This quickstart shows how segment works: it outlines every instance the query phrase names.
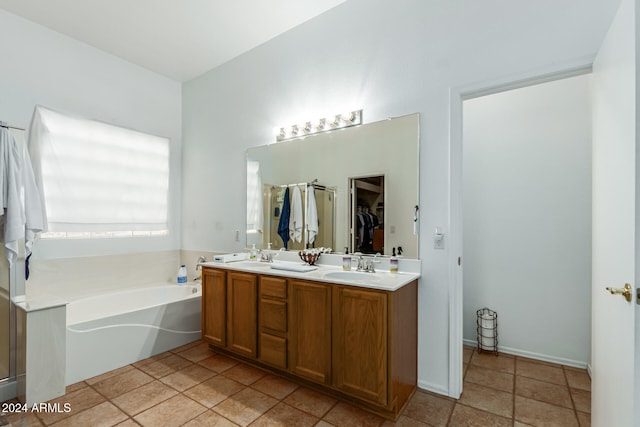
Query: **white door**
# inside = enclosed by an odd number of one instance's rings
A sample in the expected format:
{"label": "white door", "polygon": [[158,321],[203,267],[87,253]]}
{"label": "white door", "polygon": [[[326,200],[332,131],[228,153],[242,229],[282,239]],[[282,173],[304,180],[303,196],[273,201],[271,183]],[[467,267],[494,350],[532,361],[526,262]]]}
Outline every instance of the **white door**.
{"label": "white door", "polygon": [[[636,13],[634,0],[623,0],[594,63],[593,72],[593,200],[592,307],[592,425],[597,427],[606,426],[632,426],[640,424],[640,418],[634,414],[634,399],[637,403],[638,381],[636,377],[636,332],[637,306],[635,302],[638,268],[637,256],[640,252],[637,247],[640,240],[636,235],[638,223],[638,178],[636,120],[636,38],[635,25]],[[627,302],[621,295],[614,296],[605,291],[605,287],[623,288],[626,282],[632,286],[633,301]]]}

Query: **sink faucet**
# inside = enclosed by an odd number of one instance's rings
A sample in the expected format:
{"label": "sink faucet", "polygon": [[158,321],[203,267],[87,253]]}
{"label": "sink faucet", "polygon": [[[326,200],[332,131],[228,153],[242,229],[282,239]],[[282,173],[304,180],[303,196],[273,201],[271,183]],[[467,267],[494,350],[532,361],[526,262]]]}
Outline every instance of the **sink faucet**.
{"label": "sink faucet", "polygon": [[361,255],[359,255],[357,261],[357,271],[372,273],[375,273],[374,261],[375,260],[370,257],[365,258]]}

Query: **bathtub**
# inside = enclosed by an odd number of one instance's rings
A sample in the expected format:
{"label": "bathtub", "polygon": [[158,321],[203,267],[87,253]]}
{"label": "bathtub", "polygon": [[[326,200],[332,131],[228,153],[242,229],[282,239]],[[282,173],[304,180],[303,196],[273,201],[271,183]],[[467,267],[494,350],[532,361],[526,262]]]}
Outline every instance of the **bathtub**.
{"label": "bathtub", "polygon": [[201,287],[199,283],[183,285],[164,284],[94,296],[70,302],[67,306],[66,335],[66,368],[65,383],[69,385],[135,362],[200,339],[201,335]]}

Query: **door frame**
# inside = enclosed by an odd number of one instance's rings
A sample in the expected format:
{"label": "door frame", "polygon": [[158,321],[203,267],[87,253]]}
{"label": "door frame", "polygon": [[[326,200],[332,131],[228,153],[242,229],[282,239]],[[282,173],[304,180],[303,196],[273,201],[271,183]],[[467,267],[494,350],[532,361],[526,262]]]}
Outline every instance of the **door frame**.
{"label": "door frame", "polygon": [[457,399],[461,396],[463,385],[463,276],[464,262],[462,258],[463,242],[463,212],[462,208],[463,198],[463,101],[470,99],[533,85],[591,73],[595,54],[523,73],[504,76],[496,79],[472,83],[468,85],[450,88],[450,111],[449,123],[450,127],[449,156],[449,213],[450,249],[448,253],[449,311],[449,373],[448,396]]}

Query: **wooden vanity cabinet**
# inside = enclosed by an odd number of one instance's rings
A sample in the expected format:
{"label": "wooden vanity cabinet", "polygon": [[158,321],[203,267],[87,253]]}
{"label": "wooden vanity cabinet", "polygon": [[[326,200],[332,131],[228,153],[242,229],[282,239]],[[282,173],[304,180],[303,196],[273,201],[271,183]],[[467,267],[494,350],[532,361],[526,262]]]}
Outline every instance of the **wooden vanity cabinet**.
{"label": "wooden vanity cabinet", "polygon": [[388,394],[388,362],[387,293],[374,290],[340,286],[334,288],[333,309],[333,354],[334,384],[338,389],[355,396],[386,406]]}
{"label": "wooden vanity cabinet", "polygon": [[269,276],[259,276],[259,360],[275,367],[284,369],[288,369],[288,316],[287,283],[286,279]]}
{"label": "wooden vanity cabinet", "polygon": [[241,355],[255,358],[257,355],[257,277],[253,274],[237,272],[229,272],[227,284],[227,348],[232,351]]}
{"label": "wooden vanity cabinet", "polygon": [[388,291],[344,285],[205,267],[203,271],[203,337],[208,343],[257,365],[354,403],[388,418],[395,419],[416,389],[417,377],[417,279],[395,291]]}
{"label": "wooden vanity cabinet", "polygon": [[219,347],[226,347],[226,338],[227,320],[226,316],[227,298],[227,273],[222,270],[203,268],[202,273],[202,334],[204,339],[210,343]]}
{"label": "wooden vanity cabinet", "polygon": [[291,330],[290,341],[290,370],[295,374],[312,381],[322,384],[331,384],[331,374],[332,360],[331,347],[332,341],[331,320],[331,295],[332,285],[322,283],[297,280],[289,280],[291,310],[290,317]]}
{"label": "wooden vanity cabinet", "polygon": [[226,272],[222,270],[207,268],[202,269],[202,328],[203,338],[213,345],[227,349],[242,356],[255,358],[257,353],[257,278],[253,274],[237,272]]}

